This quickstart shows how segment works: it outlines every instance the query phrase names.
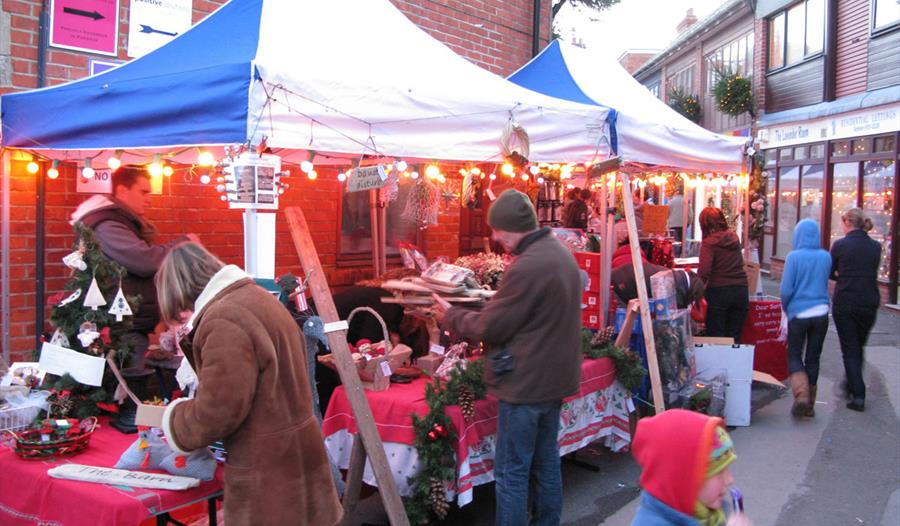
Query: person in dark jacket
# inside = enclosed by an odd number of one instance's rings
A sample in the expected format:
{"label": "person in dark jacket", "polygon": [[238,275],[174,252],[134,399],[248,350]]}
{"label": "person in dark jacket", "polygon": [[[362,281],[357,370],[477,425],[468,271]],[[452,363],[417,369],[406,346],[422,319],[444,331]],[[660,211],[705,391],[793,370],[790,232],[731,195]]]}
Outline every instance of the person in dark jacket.
{"label": "person in dark jacket", "polygon": [[[690,271],[678,269],[674,269],[673,274],[676,292],[676,303],[678,309],[687,309],[691,304],[698,305],[704,296],[705,286],[702,281]],[[614,269],[611,273],[611,283],[617,299],[621,305],[626,305],[629,301],[638,297],[633,263],[629,262]],[[658,273],[673,269],[643,261],[643,265],[647,292],[652,297],[650,277]]]}
{"label": "person in dark jacket", "polygon": [[714,207],[707,207],[701,212],[699,220],[703,237],[699,257],[699,275],[706,285],[707,312],[706,327],[708,336],[730,337],[739,343],[743,325],[749,309],[749,297],[747,276],[743,264],[743,259],[740,241],[737,236],[728,226],[722,210]]}
{"label": "person in dark jacket", "polygon": [[[527,195],[508,189],[491,205],[488,215],[493,237],[516,256],[504,276],[496,295],[478,312],[451,306],[436,295],[435,315],[444,328],[459,336],[482,341],[489,349],[485,374],[489,392],[499,400],[495,469],[497,502],[496,521],[497,526],[518,526],[526,524],[550,525],[559,523],[562,509],[562,488],[558,436],[562,400],[579,391],[581,372],[581,309],[582,287],[580,272],[573,256],[551,233],[549,228],[539,228],[534,209]],[[529,523],[528,504],[530,474],[537,484],[533,512]]]}
{"label": "person in dark jacket", "polygon": [[874,226],[859,208],[853,208],[843,213],[841,217],[845,237],[834,242],[831,251],[831,278],[836,280],[833,298],[833,316],[841,347],[846,376],[846,394],[850,399],[846,407],[856,411],[864,411],[866,388],[863,378],[864,348],[875,320],[880,301],[877,280],[877,275],[881,257],[881,245],[866,234]]}
{"label": "person in dark jacket", "polygon": [[[140,295],[141,300],[132,320],[132,331],[122,336],[123,340],[132,344],[132,351],[122,373],[138,396],[143,396],[143,380],[153,371],[145,369],[145,353],[149,345],[149,334],[153,333],[160,320],[154,277],[163,260],[172,247],[187,240],[198,241],[194,234],[181,236],[166,244],[156,244],[156,228],[144,216],[149,205],[151,192],[150,176],[145,168],[137,166],[122,166],[112,174],[112,195],[95,195],[80,204],[71,216],[71,224],[79,222],[93,229],[103,255],[124,267],[127,273],[122,282],[123,291],[128,296]],[[138,432],[133,420],[136,407],[127,398],[118,418],[112,425],[121,431],[128,433]]]}
{"label": "person in dark jacket", "polygon": [[590,198],[590,190],[586,189],[574,189],[572,195],[572,201],[564,208],[563,219],[563,226],[566,228],[571,228],[586,229],[588,221],[589,209],[587,202]]}
{"label": "person in dark jacket", "polygon": [[[792,413],[795,417],[814,416],[814,408],[817,392],[817,381],[819,370],[819,361],[828,327],[829,298],[828,293],[828,281],[831,270],[831,255],[821,247],[821,239],[819,225],[811,219],[804,219],[795,226],[793,241],[793,250],[787,255],[780,289],[782,306],[788,318],[788,361],[791,387],[794,397]],[[804,357],[804,343],[806,348]]]}

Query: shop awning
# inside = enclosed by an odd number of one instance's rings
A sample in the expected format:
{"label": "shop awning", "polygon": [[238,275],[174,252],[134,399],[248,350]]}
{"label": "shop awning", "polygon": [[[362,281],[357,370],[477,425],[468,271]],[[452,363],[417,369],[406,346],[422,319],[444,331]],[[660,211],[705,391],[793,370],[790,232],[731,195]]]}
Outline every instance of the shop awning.
{"label": "shop awning", "polygon": [[695,124],[671,109],[633,78],[615,61],[556,40],[531,61],[508,78],[516,84],[551,96],[584,103],[592,103],[615,109],[618,114],[616,123],[618,154],[624,161],[665,166],[687,171],[736,173],[741,171],[745,145],[749,139],[745,137],[732,137],[714,133]]}

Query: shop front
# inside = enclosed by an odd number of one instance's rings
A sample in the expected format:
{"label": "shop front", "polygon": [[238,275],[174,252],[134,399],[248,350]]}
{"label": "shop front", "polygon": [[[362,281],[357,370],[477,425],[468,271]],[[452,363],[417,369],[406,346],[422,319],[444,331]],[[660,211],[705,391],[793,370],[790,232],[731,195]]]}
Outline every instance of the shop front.
{"label": "shop front", "polygon": [[761,251],[762,261],[779,276],[786,256],[790,252],[793,230],[798,221],[809,217],[820,224],[823,246],[830,247],[835,240],[843,236],[840,219],[841,213],[849,208],[860,207],[872,221],[875,227],[868,234],[883,246],[879,277],[884,303],[898,303],[898,262],[900,251],[893,243],[898,234],[897,215],[900,209],[895,198],[898,191],[898,144],[900,140],[900,103],[893,104],[796,123],[766,127],[761,123],[758,139],[765,156],[765,170],[768,177],[768,219]]}

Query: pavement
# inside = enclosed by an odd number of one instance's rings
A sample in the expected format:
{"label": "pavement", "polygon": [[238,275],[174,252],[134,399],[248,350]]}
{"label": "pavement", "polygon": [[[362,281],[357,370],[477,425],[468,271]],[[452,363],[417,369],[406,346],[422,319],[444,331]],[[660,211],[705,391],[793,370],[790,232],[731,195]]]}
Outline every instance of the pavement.
{"label": "pavement", "polygon": [[[797,421],[790,416],[792,399],[788,390],[757,383],[752,386],[751,426],[730,429],[738,457],[733,467],[736,484],[744,494],[745,508],[754,525],[799,526],[840,526],[863,525],[900,526],[900,315],[882,308],[866,348],[867,405],[864,414],[848,410],[834,387],[843,379],[843,365],[835,328],[831,322],[822,355],[816,418]],[[629,453],[612,453],[601,446],[590,446],[577,453],[577,463],[566,461],[563,465],[564,503],[562,526],[629,526],[637,510],[640,469]],[[493,525],[494,504],[493,485],[477,486],[472,504],[454,509],[442,524],[472,526]],[[355,524],[387,524],[377,494],[362,501]],[[764,291],[777,295],[778,282],[764,277]]]}

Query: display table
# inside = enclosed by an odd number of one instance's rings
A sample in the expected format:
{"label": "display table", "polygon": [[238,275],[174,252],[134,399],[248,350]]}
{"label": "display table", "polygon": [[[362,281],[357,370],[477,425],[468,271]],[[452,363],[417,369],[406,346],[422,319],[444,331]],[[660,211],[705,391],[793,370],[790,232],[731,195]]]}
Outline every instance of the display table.
{"label": "display table", "polygon": [[751,297],[748,314],[742,330],[741,342],[745,344],[755,344],[753,370],[767,373],[779,380],[783,380],[789,376],[786,342],[777,340],[780,326],[782,305],[779,299],[772,297]]}
{"label": "display table", "polygon": [[[579,393],[565,400],[561,409],[559,439],[561,455],[575,451],[601,438],[605,438],[605,445],[614,451],[620,451],[630,444],[629,413],[634,409],[629,393],[615,381],[615,369],[611,358],[603,358],[595,360],[585,359],[582,366],[582,379]],[[365,391],[401,496],[411,495],[409,479],[419,472],[417,449],[413,446],[415,435],[411,414],[426,415],[428,410],[425,400],[425,385],[432,380],[423,376],[408,384],[391,384],[390,390],[379,392]],[[473,498],[473,487],[493,481],[493,469],[498,403],[494,397],[475,402],[475,415],[472,423],[466,425],[459,406],[450,406],[446,410],[458,435],[456,445],[456,478],[450,492],[460,506],[468,504]],[[355,425],[351,409],[342,385],[336,389],[328,405],[323,425],[326,447],[331,457],[341,469],[348,469]],[[367,484],[378,486],[368,461],[362,478]]]}
{"label": "display table", "polygon": [[[11,448],[0,446],[0,523],[7,526],[43,524],[57,526],[137,525],[152,517],[166,519],[169,512],[196,503],[222,496],[222,467],[219,466],[214,480],[200,483],[198,487],[182,491],[176,491],[136,488],[57,479],[47,476],[47,470],[61,463],[73,463],[112,468],[121,455],[137,438],[137,434],[125,435],[109,427],[107,419],[103,419],[91,438],[89,447],[82,453],[70,457],[42,460],[21,460]],[[211,510],[215,509],[215,503],[210,501]]]}

